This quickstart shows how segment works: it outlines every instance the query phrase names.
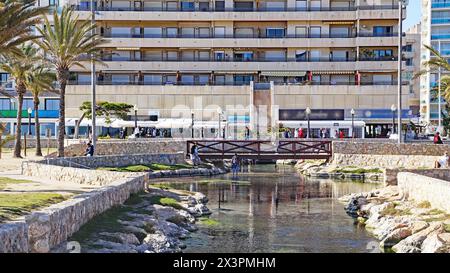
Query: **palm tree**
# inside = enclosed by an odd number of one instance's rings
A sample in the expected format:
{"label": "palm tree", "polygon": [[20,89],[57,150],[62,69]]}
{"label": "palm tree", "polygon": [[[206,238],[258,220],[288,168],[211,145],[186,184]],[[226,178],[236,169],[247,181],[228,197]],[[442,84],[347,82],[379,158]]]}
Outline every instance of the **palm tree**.
{"label": "palm tree", "polygon": [[31,72],[27,81],[27,86],[28,90],[32,93],[33,98],[34,112],[35,125],[36,145],[36,149],[35,156],[42,156],[41,143],[40,134],[39,111],[38,113],[40,101],[39,98],[43,92],[48,91],[53,91],[53,83],[55,80],[55,75],[49,68],[42,65],[37,65]]}
{"label": "palm tree", "polygon": [[17,123],[15,135],[15,141],[13,157],[21,158],[21,136],[22,114],[23,98],[26,92],[27,88],[27,82],[30,78],[30,76],[35,65],[39,61],[39,57],[37,54],[38,49],[30,44],[23,44],[15,50],[19,55],[14,57],[10,56],[6,58],[4,58],[4,62],[0,64],[0,68],[6,72],[10,74],[10,76],[14,81],[15,83],[18,103],[17,108]]}
{"label": "palm tree", "polygon": [[37,36],[33,35],[30,31],[33,26],[40,23],[42,19],[41,15],[46,13],[48,11],[48,7],[35,7],[35,0],[0,0],[0,55],[6,55],[14,53],[21,54],[16,47],[27,41],[37,38]]}
{"label": "palm tree", "polygon": [[36,27],[44,39],[38,43],[43,50],[50,63],[54,68],[56,72],[57,81],[61,90],[59,94],[60,100],[58,138],[58,156],[63,158],[64,154],[65,118],[65,93],[70,69],[75,66],[84,68],[82,62],[87,56],[91,55],[97,62],[99,49],[96,47],[104,41],[96,34],[91,33],[95,27],[90,21],[79,21],[78,16],[74,16],[70,7],[65,6],[60,15],[53,13],[53,24],[46,18],[44,18],[44,27]]}

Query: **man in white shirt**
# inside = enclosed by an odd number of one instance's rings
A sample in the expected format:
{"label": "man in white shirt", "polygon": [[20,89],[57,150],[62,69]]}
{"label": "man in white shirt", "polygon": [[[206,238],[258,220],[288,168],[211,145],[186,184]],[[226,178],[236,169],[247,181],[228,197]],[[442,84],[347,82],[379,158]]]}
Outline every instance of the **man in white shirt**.
{"label": "man in white shirt", "polygon": [[436,161],[435,162],[435,168],[448,168],[449,166],[449,159],[448,152],[445,152],[443,156],[441,157]]}

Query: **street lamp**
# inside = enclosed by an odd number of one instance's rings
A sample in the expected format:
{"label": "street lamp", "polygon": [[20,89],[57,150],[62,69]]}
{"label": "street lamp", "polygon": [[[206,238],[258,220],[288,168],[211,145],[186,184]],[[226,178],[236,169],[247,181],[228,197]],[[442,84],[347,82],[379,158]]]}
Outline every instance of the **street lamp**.
{"label": "street lamp", "polygon": [[352,107],[351,111],[352,121],[352,138],[355,138],[354,125],[354,121],[355,111]]}
{"label": "street lamp", "polygon": [[235,111],[234,116],[234,132],[235,130],[234,135],[234,139],[237,140],[237,114]]}
{"label": "street lamp", "polygon": [[305,111],[307,118],[308,123],[307,138],[310,138],[311,134],[310,133],[310,117],[311,111],[310,107],[307,107]]}
{"label": "street lamp", "polygon": [[192,109],[191,114],[191,138],[194,138],[194,112]]}
{"label": "street lamp", "polygon": [[30,135],[32,135],[31,130],[31,120],[32,108],[28,108],[27,110],[28,114],[28,135],[32,136]]}
{"label": "street lamp", "polygon": [[[95,53],[92,53],[91,56],[91,105],[92,127],[92,144],[95,152],[96,150],[96,76],[95,57]],[[92,39],[94,42],[96,32],[95,21],[95,10],[94,1],[96,4],[96,1],[92,0],[90,0],[91,23],[92,27],[91,32]]]}
{"label": "street lamp", "polygon": [[222,112],[220,108],[221,107],[217,108],[218,118],[218,133],[217,135],[219,139],[221,136],[221,116]]}
{"label": "street lamp", "polygon": [[137,123],[137,116],[138,106],[135,104],[133,108],[134,109],[135,123],[135,132],[138,126]]}
{"label": "street lamp", "polygon": [[397,110],[396,106],[394,104],[391,106],[391,110],[393,115],[392,118],[393,116],[392,127],[392,133],[395,134],[395,113]]}
{"label": "street lamp", "polygon": [[402,134],[402,115],[401,117],[402,109],[402,74],[402,62],[403,56],[402,52],[403,46],[402,42],[403,32],[403,7],[405,3],[406,5],[407,0],[398,0],[399,12],[399,31],[398,36],[399,40],[398,49],[399,54],[398,59],[398,99],[397,103],[398,107],[398,141],[399,145],[402,141],[401,132]]}

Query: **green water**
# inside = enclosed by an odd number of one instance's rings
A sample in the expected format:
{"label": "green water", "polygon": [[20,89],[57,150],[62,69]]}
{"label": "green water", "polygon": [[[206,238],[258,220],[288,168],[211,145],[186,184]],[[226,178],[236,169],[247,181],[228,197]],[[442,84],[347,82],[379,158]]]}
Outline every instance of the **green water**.
{"label": "green water", "polygon": [[349,193],[367,191],[381,186],[377,184],[334,180],[314,180],[308,179],[298,174],[290,167],[277,167],[273,165],[258,165],[252,167],[246,172],[241,172],[236,181],[232,180],[231,174],[209,178],[188,178],[165,180],[172,187],[180,189],[203,192],[209,199],[208,206],[213,213],[209,216],[212,221],[199,221],[199,230],[191,234],[190,238],[184,241],[188,247],[183,252],[370,252],[375,241],[363,228],[354,224],[354,220],[345,213],[343,204],[338,202],[337,198]]}

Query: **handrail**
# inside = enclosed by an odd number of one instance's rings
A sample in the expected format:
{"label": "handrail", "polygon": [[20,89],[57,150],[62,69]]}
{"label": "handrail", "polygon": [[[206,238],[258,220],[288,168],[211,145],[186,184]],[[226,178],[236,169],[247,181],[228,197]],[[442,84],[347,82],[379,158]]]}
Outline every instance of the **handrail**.
{"label": "handrail", "polygon": [[22,161],[21,166],[21,174],[23,174],[24,170],[24,166],[25,164],[34,163],[49,165],[60,166],[60,165],[50,163],[50,160],[58,160],[62,162],[64,162],[68,164],[68,166],[63,165],[62,167],[72,167],[72,165],[79,168],[89,169],[93,169],[92,168],[86,165],[74,162],[70,160],[63,158],[45,158],[44,160],[36,161],[37,160],[32,160]]}

